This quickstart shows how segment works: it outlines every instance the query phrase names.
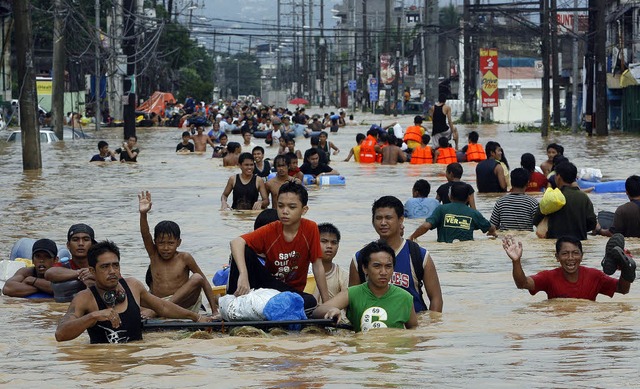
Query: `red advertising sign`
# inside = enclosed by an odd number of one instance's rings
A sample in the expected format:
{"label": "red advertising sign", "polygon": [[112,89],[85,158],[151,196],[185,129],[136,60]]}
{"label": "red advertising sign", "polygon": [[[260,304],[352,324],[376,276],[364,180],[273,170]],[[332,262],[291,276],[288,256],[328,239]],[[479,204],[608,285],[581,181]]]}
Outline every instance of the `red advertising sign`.
{"label": "red advertising sign", "polygon": [[482,101],[482,108],[491,107],[497,107],[499,102],[498,93],[498,51],[494,48],[480,48],[480,70],[482,77],[481,97]]}

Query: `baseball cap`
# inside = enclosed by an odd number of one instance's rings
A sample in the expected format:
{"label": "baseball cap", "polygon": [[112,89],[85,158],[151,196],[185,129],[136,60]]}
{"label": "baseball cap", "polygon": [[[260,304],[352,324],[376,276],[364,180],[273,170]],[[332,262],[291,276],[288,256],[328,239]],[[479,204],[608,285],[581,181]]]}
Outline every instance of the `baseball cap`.
{"label": "baseball cap", "polygon": [[420,123],[424,121],[424,117],[419,115],[418,115],[414,117],[414,123]]}
{"label": "baseball cap", "polygon": [[84,233],[88,234],[91,238],[92,242],[95,243],[95,234],[93,229],[89,226],[85,224],[81,223],[79,224],[75,224],[70,227],[68,231],[67,238],[68,241],[70,241],[73,235],[80,233]]}
{"label": "baseball cap", "polygon": [[58,249],[56,243],[49,239],[40,239],[33,244],[32,249],[32,257],[36,252],[43,251],[49,254],[54,259],[57,255]]}

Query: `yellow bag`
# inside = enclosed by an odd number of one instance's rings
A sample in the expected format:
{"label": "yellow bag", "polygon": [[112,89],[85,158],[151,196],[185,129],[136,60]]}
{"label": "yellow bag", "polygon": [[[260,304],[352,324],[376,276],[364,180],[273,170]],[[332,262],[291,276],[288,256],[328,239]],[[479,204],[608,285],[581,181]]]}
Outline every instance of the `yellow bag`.
{"label": "yellow bag", "polygon": [[541,213],[545,215],[549,215],[558,211],[566,204],[566,199],[560,189],[556,188],[554,189],[547,189],[544,194],[539,204]]}

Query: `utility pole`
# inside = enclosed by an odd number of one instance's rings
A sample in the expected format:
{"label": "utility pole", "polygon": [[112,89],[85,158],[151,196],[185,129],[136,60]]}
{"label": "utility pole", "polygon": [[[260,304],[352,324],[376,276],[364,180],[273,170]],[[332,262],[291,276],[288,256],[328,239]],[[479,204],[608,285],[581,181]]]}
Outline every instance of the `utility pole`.
{"label": "utility pole", "polygon": [[95,0],[95,25],[96,31],[95,54],[95,112],[94,112],[96,124],[96,130],[100,130],[101,114],[101,103],[100,105],[101,93],[100,86],[101,82],[100,59],[100,42],[101,38],[100,33],[100,0]]}
{"label": "utility pole", "polygon": [[18,88],[21,92],[19,96],[20,116],[22,143],[23,170],[38,170],[42,168],[42,164],[38,123],[37,100],[37,96],[33,58],[34,54],[33,47],[33,39],[30,8],[30,0],[13,0],[13,14],[15,25],[16,62],[18,73]]}
{"label": "utility pole", "polygon": [[306,89],[307,83],[307,46],[305,18],[305,0],[302,0],[301,6],[302,22],[302,76],[300,84],[301,89],[301,93],[300,97],[304,97]]}
{"label": "utility pole", "polygon": [[135,25],[135,7],[134,0],[123,0],[124,16],[124,27],[123,52],[127,58],[127,73],[123,82],[123,89],[127,96],[123,111],[124,127],[124,138],[127,139],[131,136],[136,136],[135,117],[136,91],[135,74],[136,70],[135,61],[135,56],[136,50],[134,37],[135,33],[134,29]]}
{"label": "utility pole", "polygon": [[[572,106],[571,127],[574,134],[578,132],[578,85],[579,75],[578,54],[578,50],[579,14],[577,10],[573,13],[573,30],[574,38],[573,36],[572,69]],[[574,8],[578,9],[578,0],[574,0]]]}
{"label": "utility pole", "polygon": [[558,46],[557,25],[557,0],[551,0],[550,18],[551,38],[552,76],[553,110],[553,125],[558,128],[561,124],[560,106],[559,63]]}
{"label": "utility pole", "polygon": [[550,116],[550,89],[549,85],[550,77],[549,50],[549,19],[548,0],[541,0],[540,16],[542,27],[542,34],[541,51],[543,67],[542,88],[543,88],[542,111],[541,136],[544,137],[548,136]]}
{"label": "utility pole", "polygon": [[585,57],[585,74],[586,80],[585,84],[586,94],[585,125],[585,130],[589,136],[593,136],[593,121],[594,83],[594,60],[595,32],[596,25],[595,20],[595,12],[596,0],[589,0],[589,27],[587,37],[587,47]]}
{"label": "utility pole", "polygon": [[280,92],[281,86],[281,76],[280,72],[281,60],[281,46],[280,48],[281,40],[281,0],[277,0],[277,37],[276,41],[277,45],[276,52],[277,52],[276,67],[276,87],[279,93]]}
{"label": "utility pole", "polygon": [[[384,42],[383,51],[385,54],[389,54],[390,46],[390,40],[391,18],[391,0],[385,0],[385,19]],[[388,89],[386,84],[383,86],[385,87],[386,101],[384,112],[388,116],[391,102],[391,96],[390,89]]]}
{"label": "utility pole", "polygon": [[325,104],[325,74],[326,52],[326,43],[324,35],[324,0],[320,0],[320,38],[319,42],[320,50],[320,62],[319,66],[320,76],[320,108],[323,108]]}
{"label": "utility pole", "polygon": [[606,75],[606,25],[605,21],[606,13],[606,0],[596,0],[597,9],[595,19],[596,24],[595,29],[596,33],[595,38],[595,55],[596,111],[596,134],[600,136],[604,136],[608,135],[608,117]]}
{"label": "utility pole", "polygon": [[55,0],[54,15],[53,55],[52,105],[52,114],[54,130],[59,139],[63,139],[64,111],[64,88],[65,80],[64,76],[65,60],[64,18],[67,13],[67,9],[61,0]]}
{"label": "utility pole", "polygon": [[433,54],[428,56],[425,54],[426,65],[425,76],[425,82],[426,84],[425,95],[433,101],[437,101],[439,93],[438,77],[439,73],[439,45],[438,34],[435,29],[439,26],[439,4],[438,0],[425,0],[425,21],[426,26],[424,30],[426,35],[425,47],[424,51]]}
{"label": "utility pole", "polygon": [[363,74],[362,72],[363,85],[362,89],[365,97],[364,101],[361,107],[361,111],[364,112],[365,106],[368,106],[369,98],[369,93],[364,93],[364,90],[369,88],[367,84],[369,75],[369,49],[370,51],[369,37],[367,17],[367,11],[366,0],[362,0],[362,13],[363,35],[363,47],[362,64]]}
{"label": "utility pole", "polygon": [[470,7],[470,0],[464,0],[463,6],[464,36],[464,41],[463,45],[464,49],[464,54],[463,59],[464,65],[463,67],[465,71],[463,72],[464,82],[464,121],[471,124],[473,116],[473,103],[470,99],[475,99],[475,83],[472,84],[472,78],[471,73],[472,69],[472,58],[474,54],[471,49],[471,38]]}
{"label": "utility pole", "polygon": [[399,65],[400,57],[400,47],[401,35],[400,31],[401,25],[401,17],[397,17],[397,36],[395,56],[395,67],[394,90],[393,114],[396,118],[398,111],[397,107],[399,99],[399,87],[400,69]]}

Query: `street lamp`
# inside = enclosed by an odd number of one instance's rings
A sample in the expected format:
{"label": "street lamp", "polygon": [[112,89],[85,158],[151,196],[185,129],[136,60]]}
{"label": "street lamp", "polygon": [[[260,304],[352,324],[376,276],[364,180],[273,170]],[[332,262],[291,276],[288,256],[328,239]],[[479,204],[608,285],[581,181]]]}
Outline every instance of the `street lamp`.
{"label": "street lamp", "polygon": [[240,63],[238,59],[235,59],[237,67],[237,80],[236,78],[237,84],[237,90],[236,99],[239,99],[239,92],[240,80],[239,73],[240,75],[239,68],[239,63]]}

